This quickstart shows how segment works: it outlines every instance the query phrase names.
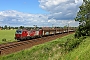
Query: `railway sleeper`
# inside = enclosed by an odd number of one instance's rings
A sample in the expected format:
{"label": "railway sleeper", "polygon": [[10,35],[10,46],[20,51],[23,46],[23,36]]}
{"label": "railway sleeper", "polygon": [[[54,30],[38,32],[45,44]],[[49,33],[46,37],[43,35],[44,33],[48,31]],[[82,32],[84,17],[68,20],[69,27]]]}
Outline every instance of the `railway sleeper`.
{"label": "railway sleeper", "polygon": [[15,44],[17,45],[12,45],[13,47],[17,47],[19,45]]}
{"label": "railway sleeper", "polygon": [[25,44],[30,44],[27,42],[22,42]]}
{"label": "railway sleeper", "polygon": [[3,50],[4,49],[13,48],[13,46],[7,46],[0,48]]}
{"label": "railway sleeper", "polygon": [[37,42],[39,40],[35,39],[33,41]]}
{"label": "railway sleeper", "polygon": [[0,48],[0,50],[4,50],[6,48]]}
{"label": "railway sleeper", "polygon": [[28,43],[32,43],[32,40],[28,40]]}
{"label": "railway sleeper", "polygon": [[1,50],[4,50],[10,48],[8,47],[5,47],[1,48]]}
{"label": "railway sleeper", "polygon": [[[18,46],[25,45],[23,43],[19,43],[17,44],[13,44]],[[12,44],[12,46],[13,46],[13,45]]]}
{"label": "railway sleeper", "polygon": [[24,45],[26,44],[21,43],[19,44],[15,44],[15,46],[19,46]]}

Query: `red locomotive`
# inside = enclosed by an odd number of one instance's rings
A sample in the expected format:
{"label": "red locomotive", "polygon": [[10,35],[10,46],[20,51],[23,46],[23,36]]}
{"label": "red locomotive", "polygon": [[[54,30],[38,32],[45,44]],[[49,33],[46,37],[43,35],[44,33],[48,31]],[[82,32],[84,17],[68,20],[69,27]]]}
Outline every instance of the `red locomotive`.
{"label": "red locomotive", "polygon": [[22,29],[18,29],[17,31],[16,29],[15,38],[15,39],[19,40],[23,40],[32,38],[38,36],[42,36],[42,29],[36,30],[30,30]]}
{"label": "red locomotive", "polygon": [[35,37],[39,37],[47,35],[57,34],[62,33],[68,32],[68,31],[67,27],[66,29],[62,28],[45,28],[45,27],[41,29],[34,29],[30,30],[24,29],[21,30],[21,29],[16,30],[15,37],[15,39],[19,40],[23,40],[30,39]]}

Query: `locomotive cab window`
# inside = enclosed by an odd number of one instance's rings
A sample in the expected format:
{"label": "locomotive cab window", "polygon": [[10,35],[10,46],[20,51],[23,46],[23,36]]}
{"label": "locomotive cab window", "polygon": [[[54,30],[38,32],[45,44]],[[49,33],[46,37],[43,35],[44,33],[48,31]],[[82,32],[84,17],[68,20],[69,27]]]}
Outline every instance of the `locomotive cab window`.
{"label": "locomotive cab window", "polygon": [[17,30],[16,33],[17,34],[21,34],[23,32],[21,30]]}

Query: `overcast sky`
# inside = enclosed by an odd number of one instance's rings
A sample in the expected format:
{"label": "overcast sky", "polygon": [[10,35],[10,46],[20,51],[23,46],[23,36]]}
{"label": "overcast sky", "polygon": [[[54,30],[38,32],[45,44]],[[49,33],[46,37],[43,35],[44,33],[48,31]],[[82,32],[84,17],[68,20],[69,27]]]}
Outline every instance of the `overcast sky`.
{"label": "overcast sky", "polygon": [[80,0],[1,0],[0,3],[0,26],[8,25],[9,26],[22,26],[20,25],[25,26],[29,26],[29,27],[34,25],[41,26],[53,26],[51,25],[56,26],[64,26],[69,24],[71,26],[78,26],[78,22],[75,22],[74,19],[75,18],[78,11],[79,11],[79,7],[82,3],[84,1]]}

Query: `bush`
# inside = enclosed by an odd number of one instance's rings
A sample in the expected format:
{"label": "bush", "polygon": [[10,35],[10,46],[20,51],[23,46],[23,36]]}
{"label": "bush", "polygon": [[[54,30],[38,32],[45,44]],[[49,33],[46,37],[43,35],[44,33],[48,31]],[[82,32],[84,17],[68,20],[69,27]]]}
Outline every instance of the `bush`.
{"label": "bush", "polygon": [[75,36],[74,34],[75,38],[77,38],[81,37],[81,32],[77,30],[76,29]]}
{"label": "bush", "polygon": [[86,37],[80,37],[79,39],[75,38],[77,39],[72,39],[68,38],[66,42],[63,44],[60,45],[63,47],[64,47],[64,51],[66,51],[67,52],[72,50],[80,44],[85,38]]}
{"label": "bush", "polygon": [[6,41],[5,37],[4,39],[3,37],[2,41]]}
{"label": "bush", "polygon": [[78,38],[82,36],[90,36],[90,21],[87,22],[87,23],[83,25],[84,24],[80,25],[79,26],[75,33],[75,38]]}

